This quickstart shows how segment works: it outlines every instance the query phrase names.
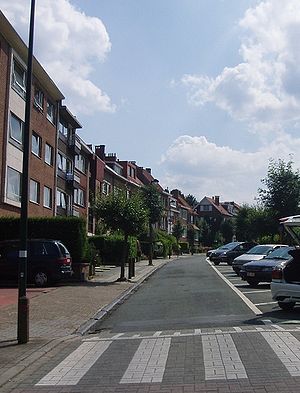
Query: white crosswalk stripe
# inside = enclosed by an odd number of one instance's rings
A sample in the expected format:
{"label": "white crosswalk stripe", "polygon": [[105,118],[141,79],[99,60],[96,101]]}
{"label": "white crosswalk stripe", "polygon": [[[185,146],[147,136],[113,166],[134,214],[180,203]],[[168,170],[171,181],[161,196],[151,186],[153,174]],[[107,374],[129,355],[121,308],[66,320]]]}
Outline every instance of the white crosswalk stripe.
{"label": "white crosswalk stripe", "polygon": [[120,382],[121,383],[141,383],[162,382],[171,342],[170,338],[155,339],[157,340],[150,339],[142,340],[139,346]]}
{"label": "white crosswalk stripe", "polygon": [[232,338],[229,334],[218,334],[216,335],[202,336],[203,354],[204,358],[205,376],[205,380],[224,379],[241,379],[248,378],[244,367]]}
{"label": "white crosswalk stripe", "polygon": [[80,380],[88,371],[103,353],[105,352],[112,342],[113,341],[108,341],[104,342],[85,342],[82,344],[64,360],[49,373],[40,380],[36,385],[40,386],[43,385],[51,386],[56,385],[76,385]]}
{"label": "white crosswalk stripe", "polygon": [[262,335],[268,343],[283,364],[292,376],[300,376],[300,343],[293,335],[288,332],[261,332]]}

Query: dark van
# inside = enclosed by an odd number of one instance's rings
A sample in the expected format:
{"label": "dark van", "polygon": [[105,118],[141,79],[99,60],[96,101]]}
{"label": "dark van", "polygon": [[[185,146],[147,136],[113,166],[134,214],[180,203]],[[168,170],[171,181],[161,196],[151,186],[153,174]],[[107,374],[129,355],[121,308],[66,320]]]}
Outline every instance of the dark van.
{"label": "dark van", "polygon": [[[27,279],[28,283],[32,283],[39,287],[43,287],[55,282],[60,281],[71,276],[73,274],[72,267],[72,258],[67,248],[59,240],[39,239],[28,240],[27,273]],[[0,279],[1,281],[17,283],[18,276],[20,241],[18,240],[8,240],[4,241],[0,241]]]}

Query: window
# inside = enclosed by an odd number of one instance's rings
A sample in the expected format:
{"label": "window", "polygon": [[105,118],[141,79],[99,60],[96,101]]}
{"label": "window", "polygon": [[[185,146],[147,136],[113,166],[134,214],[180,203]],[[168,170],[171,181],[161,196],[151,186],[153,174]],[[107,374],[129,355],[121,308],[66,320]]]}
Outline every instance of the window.
{"label": "window", "polygon": [[39,157],[41,157],[41,143],[42,141],[40,136],[33,132],[32,133],[32,153]]}
{"label": "window", "polygon": [[40,90],[37,88],[35,88],[34,99],[34,104],[38,109],[43,110],[44,104],[44,93]]}
{"label": "window", "polygon": [[84,206],[84,194],[83,190],[79,189],[74,189],[74,203],[81,206]]}
{"label": "window", "polygon": [[53,104],[48,100],[47,101],[47,119],[50,121],[54,124],[55,124],[55,108]]}
{"label": "window", "polygon": [[35,203],[39,203],[40,197],[40,187],[39,183],[31,179],[30,180],[30,201]]}
{"label": "window", "polygon": [[12,168],[8,167],[7,172],[7,193],[6,191],[7,198],[15,201],[20,202],[21,200],[21,173]]}
{"label": "window", "polygon": [[59,190],[57,190],[57,202],[56,200],[57,207],[59,207],[65,209],[67,208],[67,197],[65,193]]}
{"label": "window", "polygon": [[46,143],[45,146],[45,161],[47,164],[52,166],[53,164],[53,147],[50,145]]}
{"label": "window", "polygon": [[24,124],[23,121],[16,116],[11,112],[10,115],[10,123],[9,125],[10,139],[19,144],[22,145],[23,143]]}
{"label": "window", "polygon": [[52,208],[52,189],[46,186],[44,186],[44,207],[51,208]]}
{"label": "window", "polygon": [[60,119],[59,126],[59,132],[65,136],[68,137],[68,128],[66,124],[61,120]]}
{"label": "window", "polygon": [[200,211],[212,211],[212,206],[210,205],[201,205],[200,207]]}
{"label": "window", "polygon": [[75,168],[79,170],[84,173],[86,172],[86,162],[85,157],[84,157],[81,155],[75,155]]}
{"label": "window", "polygon": [[108,195],[109,194],[111,190],[111,186],[110,183],[109,183],[105,181],[103,181],[102,186],[102,192],[104,195]]}
{"label": "window", "polygon": [[72,161],[69,159],[68,159],[60,153],[58,153],[58,162],[57,160],[58,169],[62,170],[64,172],[72,172]]}
{"label": "window", "polygon": [[26,94],[26,73],[24,68],[14,59],[13,60],[12,80],[12,87],[16,90],[18,94],[25,98]]}

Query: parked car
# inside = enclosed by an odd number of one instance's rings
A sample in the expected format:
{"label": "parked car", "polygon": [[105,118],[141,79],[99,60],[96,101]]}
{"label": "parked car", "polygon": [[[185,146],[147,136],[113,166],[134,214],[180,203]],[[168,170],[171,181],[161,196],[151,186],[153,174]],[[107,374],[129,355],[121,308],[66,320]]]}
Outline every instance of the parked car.
{"label": "parked car", "polygon": [[300,249],[299,248],[289,251],[291,255],[292,259],[287,261],[283,262],[275,267],[272,273],[271,292],[273,300],[277,301],[280,308],[284,310],[291,310],[294,308],[295,304],[300,302]]}
{"label": "parked car", "polygon": [[[39,287],[42,287],[54,282],[62,280],[72,275],[72,260],[69,252],[62,242],[57,240],[41,239],[28,240],[27,273],[27,279],[28,283],[32,283]],[[1,280],[17,282],[18,278],[19,256],[20,244],[19,240],[0,241],[0,276]]]}
{"label": "parked car", "polygon": [[292,259],[292,257],[289,253],[290,250],[294,250],[296,247],[281,247],[276,249],[266,256],[263,259],[246,263],[241,267],[240,274],[241,278],[245,281],[247,281],[250,286],[257,286],[261,282],[272,282],[272,274],[273,268],[282,262],[288,261]]}
{"label": "parked car", "polygon": [[218,265],[222,262],[229,264],[227,265],[231,265],[233,260],[238,256],[243,254],[254,246],[257,243],[251,242],[232,242],[222,246],[217,249],[212,251],[209,255],[209,259],[216,265]]}
{"label": "parked car", "polygon": [[287,245],[277,244],[266,244],[264,245],[257,245],[252,248],[244,254],[241,255],[233,260],[232,267],[235,272],[239,275],[240,273],[241,268],[244,264],[249,262],[254,261],[260,260],[269,254],[274,250],[281,247],[288,247]]}

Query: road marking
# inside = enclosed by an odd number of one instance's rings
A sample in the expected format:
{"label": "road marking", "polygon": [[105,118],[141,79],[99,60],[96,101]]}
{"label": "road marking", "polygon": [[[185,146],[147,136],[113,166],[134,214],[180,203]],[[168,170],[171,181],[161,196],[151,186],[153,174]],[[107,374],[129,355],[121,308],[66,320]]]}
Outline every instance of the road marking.
{"label": "road marking", "polygon": [[277,304],[277,302],[266,302],[264,303],[256,303],[255,306],[262,306],[266,305]]}
{"label": "road marking", "polygon": [[205,380],[228,379],[243,379],[247,378],[247,374],[231,336],[228,334],[219,334],[212,336],[202,336],[202,341],[204,361],[205,375]]}
{"label": "road marking", "polygon": [[195,328],[197,329],[194,329],[194,334],[197,335],[201,334],[201,329],[198,328],[199,329]]}
{"label": "road marking", "polygon": [[243,294],[252,294],[269,292],[272,290],[257,290],[253,289],[252,291],[243,291]]}
{"label": "road marking", "polygon": [[243,332],[242,328],[238,327],[233,327],[233,329],[237,332]]}
{"label": "road marking", "polygon": [[116,339],[122,336],[123,335],[125,334],[123,333],[119,333],[115,335],[111,338],[114,339]]}
{"label": "road marking", "polygon": [[36,384],[36,386],[68,385],[76,385],[79,381],[87,372],[104,352],[105,352],[112,342],[112,341],[100,342],[84,342],[74,351]]}
{"label": "road marking", "polygon": [[159,337],[161,335],[162,331],[158,331],[154,333],[153,336],[154,337]]}
{"label": "road marking", "polygon": [[262,313],[262,311],[260,310],[240,291],[226,278],[221,274],[215,266],[213,266],[211,262],[208,262],[215,271],[230,287],[246,304],[256,315],[261,315]]}
{"label": "road marking", "polygon": [[290,374],[292,376],[300,376],[300,344],[298,340],[291,334],[287,332],[261,332],[262,335],[268,343]]}
{"label": "road marking", "polygon": [[120,382],[122,384],[137,383],[141,383],[162,382],[169,351],[171,342],[171,338],[159,338],[155,340],[151,339],[147,340],[142,340]]}

